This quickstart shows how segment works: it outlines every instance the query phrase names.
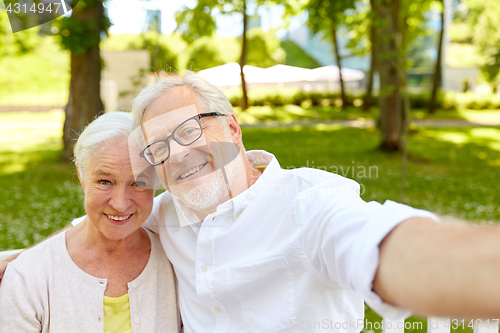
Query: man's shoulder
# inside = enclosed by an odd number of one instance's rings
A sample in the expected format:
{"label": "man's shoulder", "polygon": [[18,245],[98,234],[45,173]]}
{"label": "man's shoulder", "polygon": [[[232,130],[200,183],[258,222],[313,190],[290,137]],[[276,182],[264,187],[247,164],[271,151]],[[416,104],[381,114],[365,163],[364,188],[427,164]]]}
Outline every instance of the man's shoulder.
{"label": "man's shoulder", "polygon": [[158,195],[154,198],[154,203],[155,205],[166,204],[172,201],[172,197],[171,193],[167,190],[165,190],[165,191]]}
{"label": "man's shoulder", "polygon": [[310,185],[305,187],[338,187],[345,186],[350,187],[355,190],[359,190],[359,184],[353,180],[334,173],[319,169],[314,168],[310,168],[302,167],[304,168],[288,169],[283,169],[282,175],[283,181],[288,182],[291,180],[297,182],[301,182]]}

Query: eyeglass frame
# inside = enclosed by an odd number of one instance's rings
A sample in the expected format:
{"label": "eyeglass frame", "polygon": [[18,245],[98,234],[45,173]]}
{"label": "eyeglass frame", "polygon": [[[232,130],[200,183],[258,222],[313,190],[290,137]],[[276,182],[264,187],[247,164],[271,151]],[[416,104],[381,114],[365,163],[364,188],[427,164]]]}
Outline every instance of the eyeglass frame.
{"label": "eyeglass frame", "polygon": [[[170,135],[166,138],[162,140],[158,140],[146,146],[138,155],[143,158],[152,166],[157,166],[164,163],[170,156],[170,152],[171,152],[169,140],[171,138],[177,143],[182,146],[188,146],[196,142],[202,137],[203,133],[203,128],[200,119],[205,117],[218,116],[228,116],[219,112],[210,112],[208,113],[201,113],[187,119],[177,126]],[[194,118],[198,123],[200,127],[201,131],[200,135],[198,137],[188,144],[184,144],[178,140],[174,135],[177,129],[181,127],[184,124]],[[145,152],[149,147],[160,142],[164,142],[167,144],[168,152],[168,156],[160,162],[156,164],[151,163],[145,156]]]}

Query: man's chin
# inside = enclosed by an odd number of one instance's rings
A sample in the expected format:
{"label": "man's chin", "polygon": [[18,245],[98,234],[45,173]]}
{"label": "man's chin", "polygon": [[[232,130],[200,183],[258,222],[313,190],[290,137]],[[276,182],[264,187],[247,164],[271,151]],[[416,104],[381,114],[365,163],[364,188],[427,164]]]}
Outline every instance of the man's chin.
{"label": "man's chin", "polygon": [[183,191],[179,188],[177,188],[173,191],[174,192],[170,191],[173,195],[177,197],[185,204],[189,207],[197,211],[202,211],[209,210],[216,207],[225,201],[226,196],[222,189],[217,190],[212,187],[211,189],[207,189],[206,184],[199,184],[198,186],[192,187]]}

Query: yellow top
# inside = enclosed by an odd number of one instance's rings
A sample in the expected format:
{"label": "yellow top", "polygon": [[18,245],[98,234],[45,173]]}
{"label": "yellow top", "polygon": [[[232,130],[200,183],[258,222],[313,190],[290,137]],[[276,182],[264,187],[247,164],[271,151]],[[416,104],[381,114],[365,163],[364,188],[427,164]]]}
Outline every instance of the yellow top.
{"label": "yellow top", "polygon": [[130,316],[130,306],[128,294],[126,294],[120,297],[115,298],[104,296],[104,333],[132,333],[131,321]]}

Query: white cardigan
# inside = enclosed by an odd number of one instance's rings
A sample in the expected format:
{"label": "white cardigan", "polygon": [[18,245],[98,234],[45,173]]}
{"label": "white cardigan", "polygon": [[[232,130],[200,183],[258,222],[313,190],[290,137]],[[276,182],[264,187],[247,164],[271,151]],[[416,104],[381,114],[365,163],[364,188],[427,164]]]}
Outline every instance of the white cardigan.
{"label": "white cardigan", "polygon": [[[64,232],[23,253],[15,260],[9,264],[0,286],[0,333],[34,333],[103,332],[103,299],[108,280],[89,275],[80,269],[73,261],[67,251]],[[151,241],[151,253],[147,265],[139,276],[128,284],[132,333],[179,332],[181,326],[177,306],[175,280],[172,267],[161,246],[158,236],[148,231]]]}

